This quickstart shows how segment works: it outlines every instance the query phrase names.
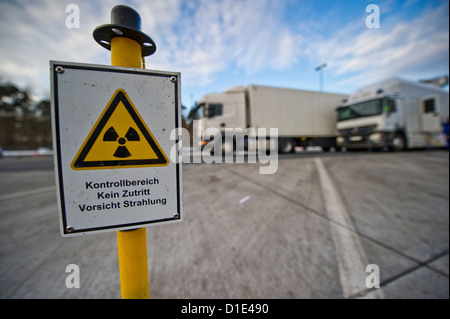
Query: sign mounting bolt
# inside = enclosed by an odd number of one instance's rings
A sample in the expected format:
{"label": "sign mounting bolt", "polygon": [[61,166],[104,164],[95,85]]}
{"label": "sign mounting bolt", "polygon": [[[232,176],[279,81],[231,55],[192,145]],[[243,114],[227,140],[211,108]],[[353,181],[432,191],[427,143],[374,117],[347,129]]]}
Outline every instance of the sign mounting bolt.
{"label": "sign mounting bolt", "polygon": [[69,234],[70,233],[74,231],[73,227],[69,226],[67,228],[66,226],[66,230]]}
{"label": "sign mounting bolt", "polygon": [[59,73],[64,73],[64,71],[63,67],[59,66],[58,65],[55,69],[56,72]]}
{"label": "sign mounting bolt", "polygon": [[173,75],[170,79],[171,82],[176,83],[177,82],[177,78],[174,76]]}
{"label": "sign mounting bolt", "polygon": [[177,213],[176,212],[173,216],[174,219],[179,219],[180,217],[181,216]]}

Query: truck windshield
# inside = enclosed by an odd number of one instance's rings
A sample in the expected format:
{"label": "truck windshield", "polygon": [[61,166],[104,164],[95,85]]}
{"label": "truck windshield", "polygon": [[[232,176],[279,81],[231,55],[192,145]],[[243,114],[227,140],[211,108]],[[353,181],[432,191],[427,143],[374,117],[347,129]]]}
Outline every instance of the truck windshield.
{"label": "truck windshield", "polygon": [[194,120],[198,120],[202,118],[203,118],[204,114],[204,107],[205,105],[203,103],[199,105],[190,113],[189,118]]}
{"label": "truck windshield", "polygon": [[358,118],[371,116],[378,115],[382,113],[382,99],[376,99],[341,107],[338,110],[338,121],[343,121]]}

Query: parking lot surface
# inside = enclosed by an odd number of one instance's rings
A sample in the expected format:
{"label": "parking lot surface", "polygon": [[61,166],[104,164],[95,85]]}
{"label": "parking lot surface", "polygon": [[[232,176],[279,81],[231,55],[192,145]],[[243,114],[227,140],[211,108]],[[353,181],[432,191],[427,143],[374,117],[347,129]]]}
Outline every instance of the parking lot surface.
{"label": "parking lot surface", "polygon": [[[276,174],[259,175],[259,168],[265,164],[183,164],[184,222],[147,228],[150,298],[449,298],[449,152],[424,150],[403,153],[364,152],[346,153],[300,153],[279,157]],[[0,158],[0,298],[120,298],[120,286],[116,232],[68,238],[60,238],[52,157],[43,156],[36,158]],[[80,270],[80,288],[67,289],[65,282],[68,275],[65,271],[68,264],[77,264]],[[378,266],[380,288],[367,288],[366,280],[372,273],[365,270],[368,265]]]}

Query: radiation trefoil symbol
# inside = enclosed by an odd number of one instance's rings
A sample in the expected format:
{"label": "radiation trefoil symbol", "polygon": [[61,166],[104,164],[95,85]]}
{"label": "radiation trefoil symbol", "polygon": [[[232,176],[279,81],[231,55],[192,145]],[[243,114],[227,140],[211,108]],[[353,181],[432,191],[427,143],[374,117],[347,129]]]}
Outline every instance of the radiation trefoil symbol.
{"label": "radiation trefoil symbol", "polygon": [[126,158],[132,156],[128,149],[125,145],[128,141],[141,141],[137,132],[134,128],[130,127],[124,137],[120,137],[114,128],[110,127],[105,133],[103,139],[104,142],[117,142],[119,145],[115,152],[112,156],[119,158]]}
{"label": "radiation trefoil symbol", "polygon": [[75,170],[81,170],[115,168],[122,168],[156,166],[166,166],[169,162],[167,157],[126,93],[123,89],[118,89],[114,94],[102,113],[73,160],[71,167]]}

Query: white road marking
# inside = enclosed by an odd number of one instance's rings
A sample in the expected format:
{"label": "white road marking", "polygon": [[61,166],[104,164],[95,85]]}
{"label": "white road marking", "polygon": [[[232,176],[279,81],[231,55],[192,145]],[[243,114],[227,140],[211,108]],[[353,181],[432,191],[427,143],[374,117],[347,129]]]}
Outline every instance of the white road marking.
{"label": "white road marking", "polygon": [[18,192],[4,195],[0,196],[0,201],[14,199],[20,197],[38,194],[48,192],[53,191],[57,188],[54,185],[53,186],[49,186],[31,190]]}
{"label": "white road marking", "polygon": [[[338,194],[332,181],[320,158],[316,158],[315,161],[319,175],[324,199],[327,212],[329,218],[338,261],[341,284],[343,288],[345,299],[353,296],[357,296],[368,290],[365,283],[366,279],[369,274],[365,272],[368,262],[367,257],[359,239],[359,237],[341,199]],[[367,298],[385,298],[381,289],[377,289],[364,296]]]}
{"label": "white road marking", "polygon": [[248,196],[246,196],[239,201],[240,204],[242,204],[249,200],[250,198],[249,194]]}

